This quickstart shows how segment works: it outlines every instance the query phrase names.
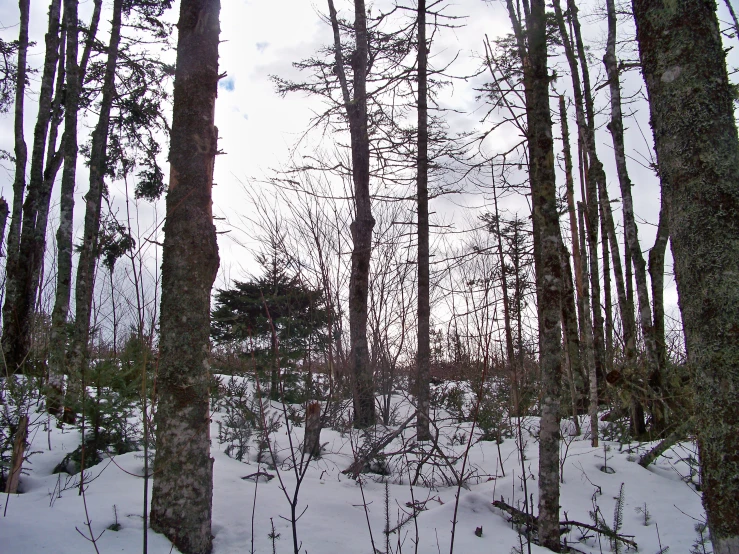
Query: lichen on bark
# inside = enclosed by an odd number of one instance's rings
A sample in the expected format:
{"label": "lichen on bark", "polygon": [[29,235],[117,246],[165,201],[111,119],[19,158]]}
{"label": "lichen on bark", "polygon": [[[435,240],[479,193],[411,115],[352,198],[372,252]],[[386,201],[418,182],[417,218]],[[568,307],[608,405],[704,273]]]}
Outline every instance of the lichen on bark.
{"label": "lichen on bark", "polygon": [[696,391],[696,411],[704,504],[716,554],[736,554],[739,550],[739,143],[715,4],[714,0],[684,0],[679,2],[660,0],[633,0],[643,74],[647,85],[659,169],[667,205],[679,300],[686,335],[688,359]]}

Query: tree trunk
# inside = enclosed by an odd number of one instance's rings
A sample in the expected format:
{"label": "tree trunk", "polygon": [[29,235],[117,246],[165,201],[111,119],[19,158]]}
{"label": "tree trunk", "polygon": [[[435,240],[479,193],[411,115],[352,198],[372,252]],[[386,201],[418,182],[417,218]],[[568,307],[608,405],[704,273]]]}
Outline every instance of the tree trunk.
{"label": "tree trunk", "polygon": [[[597,180],[602,167],[595,153],[594,126],[591,130],[590,118],[586,118],[586,107],[588,103],[584,100],[577,55],[568,32],[559,0],[553,0],[555,17],[563,43],[571,74],[578,131],[578,152],[581,170],[582,197],[587,209],[585,221],[587,234],[587,242],[590,254],[589,261],[592,313],[594,362],[596,374],[600,384],[605,385],[604,321],[600,303],[601,292],[599,279],[600,273],[598,255],[598,213]],[[568,1],[568,16],[572,22],[574,8],[576,15],[576,7]],[[583,84],[589,96],[589,79]],[[588,75],[587,68],[583,68],[584,78]],[[580,63],[585,64],[584,54],[580,59]],[[575,20],[575,28],[579,30],[579,25]],[[585,248],[584,242],[581,248]]]}
{"label": "tree trunk", "polygon": [[4,256],[3,255],[3,241],[5,229],[7,223],[7,219],[9,214],[9,207],[7,202],[4,198],[0,197],[0,257]]}
{"label": "tree trunk", "polygon": [[501,286],[503,297],[504,321],[504,328],[505,332],[507,365],[509,369],[511,388],[511,414],[515,417],[522,417],[519,393],[518,375],[518,371],[513,340],[511,309],[511,302],[508,289],[507,273],[500,226],[500,216],[497,199],[497,190],[493,182],[493,194],[495,213],[495,233],[497,237],[497,246],[501,277]]}
{"label": "tree trunk", "polygon": [[418,237],[418,343],[417,364],[418,368],[417,383],[417,408],[418,412],[417,429],[417,440],[422,441],[431,440],[429,419],[430,405],[430,320],[429,227],[428,188],[428,130],[427,97],[427,54],[426,31],[426,0],[419,0],[418,5],[418,134],[417,171]]}
{"label": "tree trunk", "polygon": [[[610,251],[608,239],[608,235],[602,202],[599,205],[599,212],[601,228],[601,246],[603,254],[603,271],[604,329],[605,347],[604,370],[606,375],[613,370],[614,353],[613,338],[613,313],[612,298],[610,257]],[[628,333],[624,332],[625,338],[628,337]]]}
{"label": "tree trunk", "polygon": [[[591,358],[588,367],[589,399],[589,413],[591,428],[591,447],[597,447],[599,443],[598,414],[598,384],[596,366]],[[583,282],[587,283],[588,277],[587,252],[585,246],[586,242],[585,237],[585,209],[583,203],[578,203],[578,213],[580,232],[580,241],[583,246],[582,255],[582,266]],[[590,300],[588,292],[588,287],[584,285],[583,304],[585,317],[589,319],[590,309]],[[586,323],[586,340],[592,340],[591,327],[588,320]]]}
{"label": "tree trunk", "polygon": [[303,451],[304,455],[314,458],[320,457],[321,449],[320,437],[321,431],[321,406],[319,402],[311,402],[307,405],[306,412],[305,434],[303,446]]}
{"label": "tree trunk", "polygon": [[[605,55],[603,59],[607,74],[611,99],[611,119],[607,126],[612,136],[617,171],[621,193],[625,240],[628,254],[635,270],[636,289],[638,302],[638,316],[644,342],[647,364],[650,375],[649,379],[652,390],[657,398],[662,397],[661,384],[661,375],[664,368],[664,358],[658,355],[648,291],[647,268],[638,238],[638,230],[635,220],[631,189],[633,185],[629,176],[626,160],[618,64],[615,51],[616,47],[616,32],[617,20],[614,0],[607,0],[608,26],[608,35]],[[657,401],[653,405],[657,408],[652,411],[652,428],[659,433],[666,426],[661,402]],[[629,313],[633,313],[633,301],[632,307]]]}
{"label": "tree trunk", "polygon": [[53,156],[53,149],[46,149],[53,112],[53,104],[54,80],[61,51],[65,48],[60,39],[60,22],[61,0],[52,0],[49,10],[48,29],[45,38],[45,56],[39,98],[39,110],[34,130],[29,181],[27,194],[24,204],[20,251],[20,257],[26,277],[22,286],[27,299],[25,303],[29,308],[29,318],[32,313],[36,303],[40,271],[43,261],[45,247],[47,215],[53,181],[44,179],[45,159]]}
{"label": "tree trunk", "polygon": [[[60,202],[60,219],[56,236],[57,242],[57,276],[55,302],[52,314],[49,351],[49,389],[47,405],[50,413],[60,416],[63,387],[63,377],[66,372],[66,355],[67,321],[70,303],[72,275],[74,193],[78,147],[77,140],[77,109],[81,89],[80,70],[77,63],[78,47],[78,0],[64,0],[64,22],[67,34],[66,57],[66,69],[67,81],[65,103],[65,129],[61,147],[64,166],[62,176]],[[99,3],[95,7],[99,18]]]}
{"label": "tree trunk", "polygon": [[669,218],[667,204],[664,191],[666,183],[662,183],[663,190],[657,232],[654,245],[649,253],[649,272],[652,290],[653,325],[656,351],[659,367],[665,368],[667,364],[667,358],[664,315],[664,276],[665,254],[669,236],[668,222]]}
{"label": "tree trunk", "polygon": [[528,60],[524,60],[524,71],[530,75],[524,79],[526,89],[528,136],[533,214],[534,234],[539,240],[539,255],[534,257],[537,268],[537,298],[539,309],[539,320],[541,383],[541,404],[539,482],[539,538],[542,545],[556,552],[560,551],[559,516],[559,477],[560,401],[562,350],[561,333],[561,301],[562,277],[559,218],[557,209],[551,115],[549,107],[545,4],[544,0],[532,0],[527,24],[528,36]]}
{"label": "tree trunk", "polygon": [[10,225],[7,242],[6,280],[5,301],[3,308],[3,324],[2,343],[5,371],[15,372],[24,359],[27,345],[21,344],[22,333],[16,313],[20,297],[19,283],[12,277],[18,270],[23,197],[25,190],[25,174],[27,162],[27,147],[24,136],[23,124],[25,89],[27,74],[27,59],[30,0],[19,0],[20,16],[20,24],[14,114],[14,135],[15,171],[13,186],[13,199]]}
{"label": "tree trunk", "polygon": [[739,381],[739,140],[734,116],[732,88],[728,79],[715,2],[711,0],[686,0],[677,3],[660,0],[634,0],[633,5],[643,74],[646,81],[659,168],[669,212],[669,224],[679,299],[686,335],[688,360],[693,373],[696,390],[696,411],[704,505],[716,554],[736,554],[739,550]]}
{"label": "tree trunk", "polygon": [[[30,176],[23,208],[17,261],[7,273],[7,289],[14,292],[14,303],[10,308],[13,314],[15,333],[11,333],[9,340],[15,344],[10,347],[11,354],[6,360],[10,368],[20,368],[27,359],[30,347],[34,312],[38,288],[38,282],[44,254],[46,226],[46,217],[39,218],[39,209],[48,206],[53,181],[46,181],[43,176],[44,160],[49,127],[52,117],[52,103],[55,74],[59,57],[60,39],[60,10],[61,0],[52,0],[49,8],[47,32],[45,36],[45,55],[39,95],[39,108],[35,126],[31,155]],[[50,190],[45,190],[47,184]]]}
{"label": "tree trunk", "polygon": [[209,369],[208,364],[211,290],[219,266],[218,248],[212,214],[212,178],[217,146],[217,130],[213,122],[219,75],[218,58],[220,0],[183,0],[180,8],[179,33],[175,74],[173,118],[170,147],[170,181],[166,201],[167,216],[163,251],[160,350],[158,382],[159,400],[156,416],[156,453],[151,511],[151,527],[168,537],[183,554],[208,554],[212,548],[211,525],[213,478],[213,460],[210,456]]}
{"label": "tree trunk", "polygon": [[371,202],[369,188],[370,175],[369,166],[370,157],[368,128],[366,82],[368,57],[368,36],[366,22],[366,12],[364,0],[355,0],[355,49],[351,62],[353,73],[353,97],[350,97],[341,48],[339,25],[333,0],[328,0],[330,16],[334,37],[336,65],[349,125],[352,156],[352,179],[354,188],[355,218],[350,227],[353,241],[349,290],[350,356],[354,396],[354,427],[361,428],[373,426],[376,420],[374,396],[373,371],[370,363],[367,336],[368,298],[372,231],[375,223],[371,210]]}
{"label": "tree trunk", "polygon": [[569,261],[570,256],[564,244],[560,244],[562,272],[562,318],[567,356],[568,375],[570,386],[571,406],[576,435],[579,436],[581,433],[578,415],[578,402],[579,396],[576,378],[582,376],[583,372],[575,304],[575,292],[573,284],[572,272]]}
{"label": "tree trunk", "polygon": [[123,0],[114,0],[111,32],[106,63],[98,121],[92,135],[89,168],[89,189],[85,197],[85,213],[83,237],[77,269],[75,289],[75,318],[73,335],[71,343],[70,370],[72,378],[85,370],[88,362],[88,348],[92,300],[94,289],[95,266],[98,254],[98,240],[103,189],[106,169],[107,149],[111,110],[115,92],[115,73],[118,56],[122,20]]}

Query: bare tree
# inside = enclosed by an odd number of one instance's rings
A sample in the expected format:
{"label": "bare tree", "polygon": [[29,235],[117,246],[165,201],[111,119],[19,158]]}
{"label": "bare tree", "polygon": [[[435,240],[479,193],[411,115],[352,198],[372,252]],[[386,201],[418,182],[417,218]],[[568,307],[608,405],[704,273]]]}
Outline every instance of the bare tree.
{"label": "bare tree", "polygon": [[375,415],[373,373],[370,364],[367,337],[367,301],[368,295],[372,232],[375,222],[372,213],[369,187],[370,181],[370,148],[368,130],[366,81],[368,62],[367,18],[364,0],[354,0],[355,13],[354,30],[355,46],[350,63],[353,75],[351,94],[345,71],[345,61],[343,57],[338,18],[333,0],[328,0],[330,17],[334,37],[335,67],[340,83],[350,132],[352,157],[352,173],[355,203],[355,218],[351,225],[351,232],[353,240],[352,267],[349,288],[349,312],[351,352],[350,360],[354,389],[355,427],[364,428],[375,424]]}

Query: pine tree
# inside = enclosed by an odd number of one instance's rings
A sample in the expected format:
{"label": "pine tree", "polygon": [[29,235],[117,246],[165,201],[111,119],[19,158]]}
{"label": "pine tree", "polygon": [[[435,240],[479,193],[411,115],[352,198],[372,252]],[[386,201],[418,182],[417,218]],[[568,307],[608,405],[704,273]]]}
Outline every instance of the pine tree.
{"label": "pine tree", "polygon": [[284,258],[273,244],[269,252],[256,256],[265,273],[244,282],[235,281],[232,288],[218,290],[215,298],[216,306],[212,313],[211,335],[215,343],[239,343],[242,355],[253,354],[259,368],[268,368],[270,377],[269,397],[273,400],[279,400],[279,369],[294,366],[296,361],[304,359],[311,349],[327,343],[327,313],[323,291],[313,289],[303,284],[298,276],[289,272]]}

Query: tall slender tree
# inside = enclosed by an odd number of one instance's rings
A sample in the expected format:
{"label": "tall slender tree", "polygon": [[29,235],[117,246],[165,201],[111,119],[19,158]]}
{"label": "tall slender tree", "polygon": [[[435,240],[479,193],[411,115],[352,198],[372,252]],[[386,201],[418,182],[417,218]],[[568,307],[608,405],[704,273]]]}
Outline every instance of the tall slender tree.
{"label": "tall slender tree", "polygon": [[[55,303],[52,314],[52,324],[50,335],[48,408],[50,412],[58,414],[61,406],[61,396],[63,388],[63,375],[66,369],[66,328],[71,292],[74,191],[78,150],[77,137],[77,128],[78,108],[81,85],[79,74],[78,55],[78,0],[64,0],[64,24],[66,32],[66,65],[65,72],[67,77],[65,107],[65,130],[62,141],[63,166],[60,201],[60,220],[56,236],[57,240],[57,273]],[[99,18],[101,1],[95,4],[95,11]]]}
{"label": "tall slender tree", "polygon": [[685,329],[687,353],[696,391],[696,411],[704,505],[716,554],[736,554],[739,550],[739,141],[733,107],[733,90],[729,81],[714,0],[633,0],[642,70],[647,86],[659,170],[669,214],[669,226],[680,306]]}
{"label": "tall slender tree", "polygon": [[[26,169],[28,153],[24,135],[23,125],[25,90],[27,75],[27,55],[29,39],[28,34],[30,11],[30,0],[19,0],[20,18],[20,26],[18,44],[18,58],[16,72],[15,103],[14,110],[14,136],[15,170],[13,185],[13,198],[7,242],[7,253],[6,274],[13,275],[20,262],[19,251],[23,197],[26,185]],[[15,312],[20,293],[18,285],[15,280],[10,279],[6,281],[5,302],[3,308],[3,323],[2,346],[5,366],[11,371],[15,371],[25,357],[25,347],[21,340],[21,323]]]}
{"label": "tall slender tree", "polygon": [[219,266],[218,248],[212,213],[212,184],[218,132],[213,122],[219,77],[218,60],[220,0],[183,0],[180,5],[179,32],[174,87],[174,103],[170,150],[170,179],[166,202],[167,214],[163,252],[160,349],[158,381],[159,399],[156,417],[157,432],[151,514],[152,528],[168,537],[183,554],[208,554],[212,548],[211,524],[213,479],[213,460],[210,456],[209,371],[208,363],[211,289]]}
{"label": "tall slender tree", "polygon": [[417,9],[418,43],[417,59],[418,63],[418,100],[417,175],[418,275],[418,310],[417,363],[417,438],[421,441],[431,439],[429,416],[430,405],[430,317],[429,237],[428,152],[428,89],[427,85],[428,61],[426,30],[426,0],[419,0]]}
{"label": "tall slender tree", "polygon": [[354,387],[354,426],[360,428],[372,426],[376,421],[374,394],[373,372],[370,362],[367,334],[368,298],[372,234],[375,221],[372,215],[370,193],[370,147],[368,129],[367,104],[368,37],[367,28],[367,16],[364,0],[354,0],[355,21],[353,26],[355,42],[355,48],[350,61],[353,77],[351,93],[345,71],[345,63],[342,50],[338,17],[333,0],[328,0],[329,12],[334,38],[335,70],[339,80],[350,131],[353,186],[354,190],[355,218],[351,225],[353,244],[349,290],[350,362]]}
{"label": "tall slender tree", "polygon": [[94,282],[95,263],[98,255],[98,239],[103,191],[108,159],[107,154],[111,112],[115,93],[116,71],[120,42],[124,0],[114,0],[110,36],[107,53],[98,120],[92,134],[89,165],[89,189],[85,196],[85,211],[83,235],[77,270],[75,288],[75,315],[74,330],[70,350],[70,370],[76,373],[84,370],[87,360],[87,353]]}
{"label": "tall slender tree", "polygon": [[546,17],[545,0],[532,0],[527,20],[528,52],[528,79],[525,79],[527,110],[528,137],[534,232],[536,270],[541,378],[541,406],[539,480],[539,536],[541,544],[556,552],[560,551],[559,514],[559,469],[560,401],[562,350],[561,311],[562,269],[560,259],[562,242],[557,205],[551,115],[549,103],[549,76],[547,62]]}

